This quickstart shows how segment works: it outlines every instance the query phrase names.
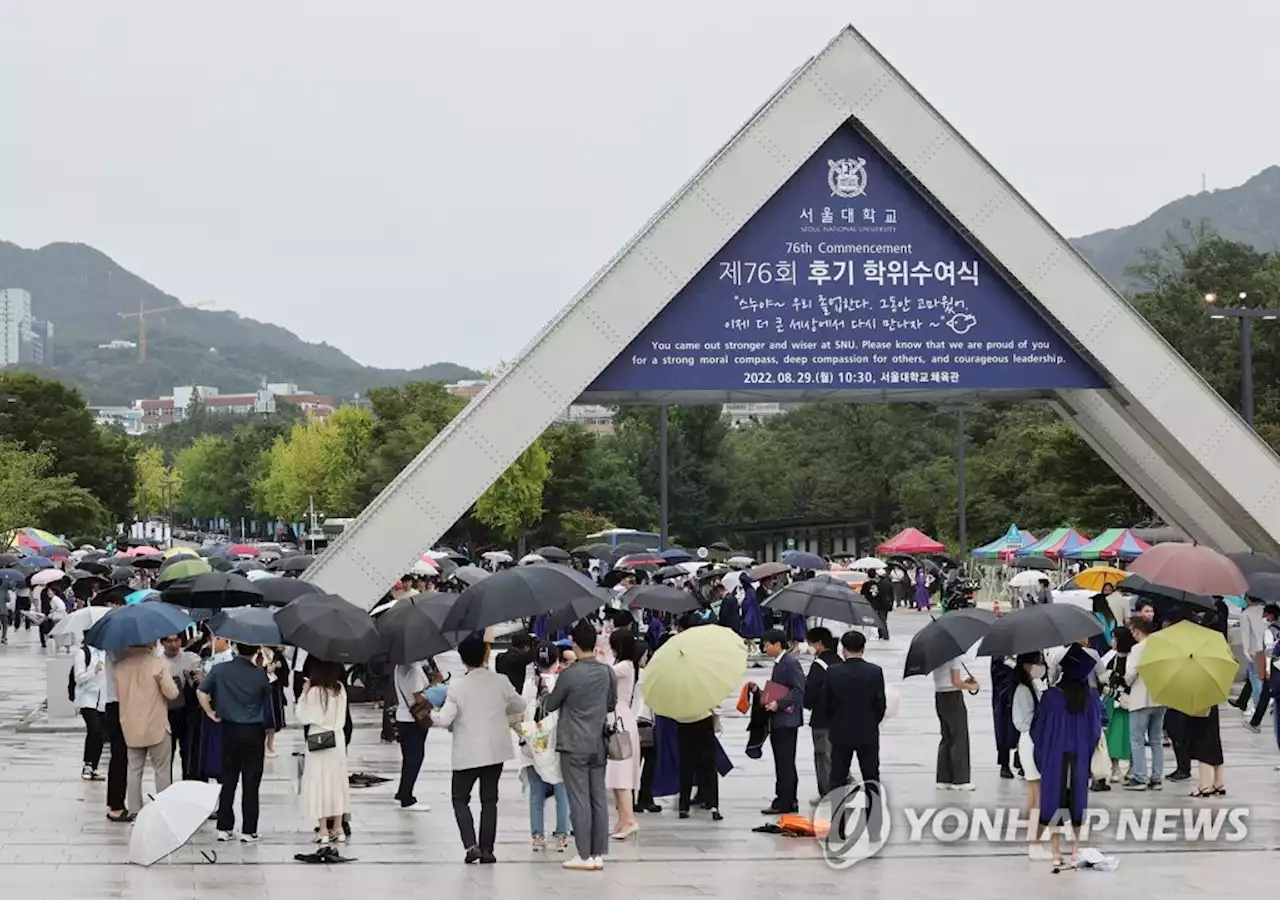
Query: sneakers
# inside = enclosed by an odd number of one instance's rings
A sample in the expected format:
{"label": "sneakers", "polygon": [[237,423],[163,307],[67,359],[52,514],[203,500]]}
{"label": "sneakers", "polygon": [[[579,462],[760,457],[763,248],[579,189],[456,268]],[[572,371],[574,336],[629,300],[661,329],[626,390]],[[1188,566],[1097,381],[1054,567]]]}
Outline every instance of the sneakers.
{"label": "sneakers", "polygon": [[259,836],[255,833],[243,833],[238,837],[241,844],[251,844],[259,842]]}
{"label": "sneakers", "polygon": [[954,784],[950,786],[950,789],[957,791],[967,792],[971,792],[975,790],[975,786],[971,783],[964,783],[960,784]]}
{"label": "sneakers", "polygon": [[938,782],[935,786],[937,790],[951,790],[953,786],[949,783]]}
{"label": "sneakers", "polygon": [[236,840],[235,832],[218,830],[216,834],[216,838],[217,842],[230,842]]}
{"label": "sneakers", "polygon": [[1148,788],[1149,790],[1158,791],[1162,790],[1162,780],[1153,778],[1149,783]]}
{"label": "sneakers", "polygon": [[1028,853],[1029,860],[1035,862],[1047,862],[1052,861],[1053,857],[1051,850],[1039,841],[1029,844]]}
{"label": "sneakers", "polygon": [[1261,729],[1260,725],[1254,725],[1251,720],[1246,720],[1241,723],[1243,727],[1256,734],[1261,733]]}
{"label": "sneakers", "polygon": [[94,773],[92,767],[88,765],[84,765],[82,768],[81,779],[87,781],[93,780]]}
{"label": "sneakers", "polygon": [[408,804],[402,804],[399,808],[403,811],[412,812],[430,812],[430,805],[416,800]]}
{"label": "sneakers", "polygon": [[602,856],[594,856],[589,861],[594,870],[604,870],[604,861]]}
{"label": "sneakers", "polygon": [[1148,786],[1146,782],[1130,777],[1124,784],[1124,789],[1128,791],[1143,791],[1147,790]]}
{"label": "sneakers", "polygon": [[585,860],[576,854],[575,856],[563,862],[561,867],[567,870],[586,871],[592,871],[596,869],[594,858]]}

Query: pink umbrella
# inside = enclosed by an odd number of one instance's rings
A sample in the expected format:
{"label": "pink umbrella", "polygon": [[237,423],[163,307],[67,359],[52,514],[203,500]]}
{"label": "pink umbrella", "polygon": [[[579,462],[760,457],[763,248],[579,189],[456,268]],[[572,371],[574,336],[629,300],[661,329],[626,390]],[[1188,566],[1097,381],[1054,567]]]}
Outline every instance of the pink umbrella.
{"label": "pink umbrella", "polygon": [[159,549],[146,545],[140,545],[129,549],[126,554],[132,556],[138,556],[158,554],[162,553]]}
{"label": "pink umbrella", "polygon": [[1128,567],[1128,573],[1139,575],[1151,582],[1191,593],[1209,596],[1241,596],[1248,592],[1248,583],[1236,564],[1219,552],[1204,546],[1181,543],[1167,543],[1157,545],[1146,551]]}
{"label": "pink umbrella", "polygon": [[48,584],[65,579],[67,576],[64,571],[54,568],[40,570],[31,576],[31,585],[36,586]]}

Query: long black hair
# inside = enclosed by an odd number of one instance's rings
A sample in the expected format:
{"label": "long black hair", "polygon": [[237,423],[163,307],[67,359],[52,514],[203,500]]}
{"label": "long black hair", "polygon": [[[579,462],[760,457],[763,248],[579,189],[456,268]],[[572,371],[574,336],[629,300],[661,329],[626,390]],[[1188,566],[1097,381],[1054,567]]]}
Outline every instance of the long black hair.
{"label": "long black hair", "polygon": [[639,662],[640,654],[637,648],[637,642],[633,633],[629,630],[614,630],[610,636],[610,646],[618,662],[628,661],[633,665],[635,672],[635,679],[639,680]]}
{"label": "long black hair", "polygon": [[1031,690],[1033,699],[1037,697],[1035,685],[1025,666],[1043,662],[1043,654],[1039,651],[1034,651],[1017,655],[1014,670],[1015,681],[1019,685],[1025,685]]}

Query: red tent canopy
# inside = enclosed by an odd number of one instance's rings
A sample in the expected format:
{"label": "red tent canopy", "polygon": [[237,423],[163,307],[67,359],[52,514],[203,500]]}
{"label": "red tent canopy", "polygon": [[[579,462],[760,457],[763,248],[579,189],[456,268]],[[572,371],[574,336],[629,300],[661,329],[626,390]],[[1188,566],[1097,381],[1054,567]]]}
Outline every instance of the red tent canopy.
{"label": "red tent canopy", "polygon": [[945,546],[913,527],[909,527],[877,547],[877,552],[883,554],[918,554],[941,553],[945,552]]}

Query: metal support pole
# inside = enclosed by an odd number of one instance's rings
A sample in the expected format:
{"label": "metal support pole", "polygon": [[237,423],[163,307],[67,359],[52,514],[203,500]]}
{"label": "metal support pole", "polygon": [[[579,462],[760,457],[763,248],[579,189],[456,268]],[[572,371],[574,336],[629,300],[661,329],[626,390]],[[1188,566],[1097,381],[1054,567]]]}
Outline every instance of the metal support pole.
{"label": "metal support pole", "polygon": [[1251,321],[1249,317],[1241,316],[1240,322],[1241,410],[1242,416],[1249,427],[1253,428],[1253,383],[1251,337]]}
{"label": "metal support pole", "polygon": [[669,495],[668,448],[668,407],[664,405],[659,407],[659,482],[660,504],[660,550],[668,550],[669,530]]}
{"label": "metal support pole", "polygon": [[964,411],[960,410],[956,412],[957,418],[957,485],[959,557],[962,563],[967,553],[966,491],[966,464],[965,460],[966,442]]}

